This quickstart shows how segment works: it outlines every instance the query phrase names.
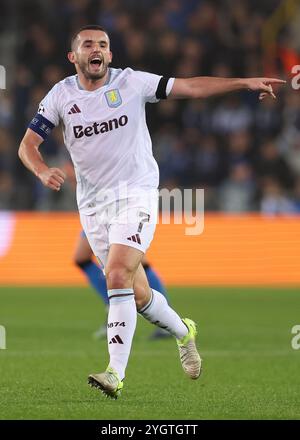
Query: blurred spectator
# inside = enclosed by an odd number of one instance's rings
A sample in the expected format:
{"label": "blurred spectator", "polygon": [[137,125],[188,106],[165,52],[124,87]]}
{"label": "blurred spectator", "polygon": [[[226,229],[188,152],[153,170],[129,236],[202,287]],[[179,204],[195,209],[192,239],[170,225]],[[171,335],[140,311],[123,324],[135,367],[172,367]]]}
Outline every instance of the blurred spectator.
{"label": "blurred spectator", "polygon": [[179,39],[177,35],[173,32],[165,30],[163,34],[160,35],[155,43],[152,41],[151,47],[151,51],[149,55],[151,64],[154,68],[150,69],[154,72],[158,72],[163,75],[170,76],[174,75],[177,63],[180,61],[179,53]]}
{"label": "blurred spectator", "polygon": [[195,180],[196,184],[200,187],[215,186],[219,184],[224,176],[223,158],[219,148],[217,142],[216,138],[212,136],[207,136],[199,141],[198,147],[195,153],[194,167],[195,173]]}
{"label": "blurred spectator", "polygon": [[9,94],[2,91],[1,90],[0,101],[0,127],[10,127],[12,124],[13,117],[12,116],[12,102],[11,98]]}
{"label": "blurred spectator", "polygon": [[274,136],[278,134],[282,128],[282,116],[278,102],[278,101],[271,99],[264,99],[256,109],[254,117],[254,122],[256,131],[256,135],[263,137],[267,137]]}
{"label": "blurred spectator", "polygon": [[14,157],[13,156],[13,140],[8,130],[4,128],[0,128],[0,208],[5,210],[13,208],[12,204],[12,200],[14,191],[14,184],[12,174],[12,169]]}
{"label": "blurred spectator", "polygon": [[229,176],[220,187],[219,192],[219,209],[225,212],[234,212],[239,213],[252,211],[254,207],[255,182],[252,171],[248,163],[241,162],[233,165],[230,171]]}
{"label": "blurred spectator", "polygon": [[14,189],[12,177],[10,173],[4,170],[0,170],[0,210],[8,210],[13,209],[12,202],[13,193]]}
{"label": "blurred spectator", "polygon": [[229,168],[233,165],[243,162],[251,162],[252,156],[253,155],[251,141],[251,136],[249,131],[245,130],[240,130],[242,131],[237,131],[228,136],[227,140],[228,144],[228,148],[225,160],[225,164],[227,161],[227,167]]}
{"label": "blurred spectator", "polygon": [[253,115],[248,107],[241,103],[239,99],[236,96],[232,95],[225,99],[223,98],[221,103],[217,107],[214,112],[212,118],[212,122],[213,130],[218,134],[228,134],[239,131],[243,130],[247,130],[251,127],[253,120]]}
{"label": "blurred spectator", "polygon": [[154,138],[153,153],[155,158],[160,165],[160,184],[164,185],[165,181],[170,178],[169,161],[172,154],[173,146],[177,141],[178,135],[176,125],[172,124],[164,124],[156,134]]}
{"label": "blurred spectator", "polygon": [[168,176],[166,180],[172,180],[176,182],[179,187],[185,188],[190,188],[192,184],[192,177],[190,171],[192,167],[192,154],[189,148],[185,148],[184,138],[178,138],[172,146],[172,150],[170,155],[168,159]]}
{"label": "blurred spectator", "polygon": [[186,104],[185,109],[182,115],[182,122],[185,128],[198,128],[201,132],[205,134],[212,133],[212,112],[210,108],[208,103],[204,100],[192,100]]}
{"label": "blurred spectator", "polygon": [[274,178],[270,177],[263,178],[262,191],[262,196],[260,204],[260,210],[262,213],[272,215],[281,214],[296,213],[296,208],[293,202],[286,194],[283,188],[278,181]]}
{"label": "blurred spectator", "polygon": [[[19,3],[19,10],[17,35],[9,41],[14,41],[17,47],[4,45],[8,55],[15,54],[15,68],[10,70],[12,90],[0,93],[0,208],[5,209],[74,209],[74,194],[69,181],[60,193],[47,192],[36,179],[22,167],[16,153],[19,142],[41,99],[55,83],[65,76],[74,74],[74,69],[67,59],[71,36],[79,27],[92,22],[102,25],[110,33],[113,56],[113,67],[130,67],[163,75],[184,77],[206,75],[229,77],[262,76],[266,62],[261,42],[266,19],[274,10],[280,1],[236,0],[215,1],[203,0],[127,0],[54,0],[50,2],[29,0]],[[160,166],[161,186],[176,187],[204,187],[206,209],[223,209],[227,211],[243,212],[260,208],[260,196],[268,208],[272,203],[281,207],[276,210],[290,209],[290,202],[299,207],[300,145],[300,102],[298,93],[287,86],[279,91],[278,100],[266,99],[259,103],[257,94],[247,91],[209,100],[161,101],[158,105],[148,105],[147,119],[152,137],[154,154]],[[47,161],[56,166],[68,163],[63,151],[61,135],[55,130],[52,136],[40,147]],[[285,32],[278,42],[279,55],[297,47],[297,27],[294,23],[292,32]],[[11,33],[9,16],[9,0],[1,0],[2,18],[0,32]],[[259,197],[254,204],[254,193]]]}
{"label": "blurred spectator", "polygon": [[300,177],[298,177],[295,184],[293,197],[294,203],[295,212],[299,214],[300,212]]}
{"label": "blurred spectator", "polygon": [[258,177],[262,178],[267,177],[271,177],[278,180],[279,183],[285,188],[291,188],[294,182],[294,176],[285,159],[281,156],[275,143],[273,140],[268,140],[261,145],[259,154],[257,158],[256,165],[256,172]]}
{"label": "blurred spectator", "polygon": [[288,149],[283,154],[290,168],[290,169],[296,177],[300,177],[300,132],[299,132],[294,136],[293,141],[290,145]]}

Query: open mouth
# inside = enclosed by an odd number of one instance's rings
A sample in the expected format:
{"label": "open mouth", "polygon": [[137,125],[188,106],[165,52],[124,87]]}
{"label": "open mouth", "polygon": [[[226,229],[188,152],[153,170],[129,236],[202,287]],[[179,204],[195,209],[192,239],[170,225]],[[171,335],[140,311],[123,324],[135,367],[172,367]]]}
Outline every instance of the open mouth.
{"label": "open mouth", "polygon": [[89,62],[89,64],[95,68],[100,68],[102,64],[102,59],[99,57],[96,57],[92,58]]}

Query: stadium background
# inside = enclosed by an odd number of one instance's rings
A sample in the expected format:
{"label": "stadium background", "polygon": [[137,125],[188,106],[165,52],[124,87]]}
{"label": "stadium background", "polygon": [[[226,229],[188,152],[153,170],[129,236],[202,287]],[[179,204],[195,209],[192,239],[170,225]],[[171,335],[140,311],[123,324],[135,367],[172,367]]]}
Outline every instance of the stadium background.
{"label": "stadium background", "polygon": [[[300,355],[290,350],[290,329],[298,320],[299,301],[297,287],[300,283],[300,243],[299,224],[300,202],[300,93],[291,87],[292,67],[300,63],[300,8],[297,0],[229,0],[225,1],[179,0],[50,0],[1,0],[0,55],[7,72],[7,89],[0,91],[0,293],[1,304],[0,322],[8,331],[7,369],[1,373],[8,389],[17,399],[20,385],[27,400],[27,410],[8,400],[0,418],[136,418],[142,417],[173,418],[227,418],[299,418],[299,379],[295,378]],[[98,301],[85,291],[86,280],[73,264],[72,257],[80,227],[75,203],[74,182],[68,156],[64,148],[61,133],[57,128],[41,149],[47,163],[65,169],[70,177],[58,194],[46,189],[22,165],[17,156],[18,144],[41,99],[53,85],[63,77],[75,73],[66,58],[72,33],[86,23],[98,23],[109,31],[114,57],[112,67],[130,67],[170,76],[273,76],[287,79],[287,86],[276,90],[277,100],[267,99],[259,103],[255,93],[243,92],[204,101],[167,101],[147,106],[148,123],[152,137],[154,154],[160,167],[162,188],[205,188],[205,232],[197,237],[184,235],[184,225],[159,226],[148,257],[168,285],[174,302],[188,314],[193,311],[206,329],[203,336],[204,350],[210,369],[216,376],[200,390],[206,406],[198,398],[197,409],[192,412],[183,387],[180,401],[168,401],[169,408],[160,413],[153,410],[153,402],[141,413],[135,412],[140,401],[125,402],[132,412],[123,412],[112,407],[100,415],[94,407],[89,412],[61,405],[59,386],[49,380],[57,393],[56,405],[45,408],[30,384],[30,370],[34,371],[36,381],[43,384],[43,375],[26,356],[27,350],[38,351],[49,369],[61,363],[61,368],[55,369],[59,385],[66,395],[71,391],[60,382],[65,373],[62,368],[70,358],[82,369],[87,362],[80,350],[99,368],[98,349],[86,340],[102,312]],[[22,360],[25,379],[16,384],[9,373],[18,371],[18,355]],[[239,398],[231,393],[232,377],[238,377],[243,391]],[[239,362],[240,370],[231,370],[228,352]],[[156,351],[163,357],[166,347],[157,345]],[[227,388],[219,388],[225,374]],[[270,366],[272,362],[278,366],[275,373]],[[76,378],[82,379],[75,369],[71,368]],[[142,356],[139,346],[138,339],[136,352]],[[132,370],[139,364],[133,359]],[[250,291],[245,286],[258,286]],[[77,337],[74,347],[73,330]],[[189,407],[187,415],[181,410]],[[43,349],[46,340],[48,352]],[[85,318],[79,313],[87,311]]]}
{"label": "stadium background", "polygon": [[[299,62],[299,25],[298,3],[294,1],[146,1],[116,1],[75,0],[46,2],[26,0],[2,3],[1,38],[1,62],[6,67],[8,88],[0,95],[0,211],[76,211],[74,184],[69,157],[64,148],[60,128],[43,144],[42,151],[47,163],[64,168],[70,177],[60,192],[55,193],[43,187],[40,182],[25,169],[17,157],[17,148],[28,123],[36,111],[39,102],[56,81],[73,72],[73,66],[66,59],[71,34],[79,27],[89,22],[100,23],[109,31],[114,55],[113,66],[124,67],[128,66],[170,76],[218,75],[223,76],[253,76],[270,75],[288,79],[287,86],[277,91],[278,99],[259,102],[255,93],[244,92],[204,101],[166,101],[156,105],[148,105],[148,122],[152,136],[154,153],[160,167],[161,188],[205,188],[205,211],[240,214],[260,212],[265,216],[296,216],[300,211],[300,106],[299,95],[290,85],[292,66]],[[277,227],[285,233],[273,255],[285,255],[281,260],[268,261],[264,279],[259,274],[262,268],[259,253],[261,249],[272,249],[272,238],[260,242],[256,255],[251,251],[247,259],[252,270],[243,279],[235,278],[234,266],[225,263],[234,260],[235,254],[214,260],[195,276],[193,284],[212,284],[219,267],[224,269],[224,283],[251,283],[300,282],[300,275],[294,274],[299,257],[297,251],[289,253],[289,245],[299,238],[294,228],[286,228],[281,220]],[[83,278],[72,265],[72,254],[77,232],[66,242],[63,221],[60,228],[56,228],[57,243],[65,243],[63,249],[70,249],[64,261],[57,256],[47,263],[55,269],[67,265],[76,283],[83,282]],[[153,248],[149,255],[153,262],[158,262],[168,283],[178,284],[177,270],[171,269],[166,250],[162,259],[160,250]],[[194,248],[187,257],[186,265],[189,269],[185,281],[191,283],[191,273],[195,273],[195,259],[205,259],[205,235],[199,239],[198,254]],[[178,252],[191,246],[192,238],[177,234],[177,229],[170,228],[168,238],[162,241],[170,250],[169,256],[174,256],[173,237],[178,240]],[[18,253],[28,253],[31,242],[37,241],[41,247],[50,226],[50,222],[40,236],[18,235]],[[5,283],[26,282],[14,271],[7,273],[9,264],[3,251],[8,252],[7,241],[2,246],[0,267],[5,273]],[[228,240],[226,247],[232,251],[233,236],[227,233],[222,216],[216,215],[214,225],[219,224],[218,235]],[[248,235],[245,229],[238,256],[240,261],[247,261],[242,257],[248,253],[247,242],[253,236],[251,220]],[[272,278],[272,273],[282,264],[283,278]],[[211,253],[219,252],[216,240],[211,243]],[[210,228],[211,215],[206,217],[205,229]],[[61,248],[58,248],[48,255],[61,255]],[[3,229],[7,226],[7,217],[3,217]],[[268,232],[270,222],[266,220],[264,227]],[[17,226],[23,217],[16,216]],[[55,282],[55,276],[50,276],[49,282]],[[223,282],[219,275],[215,283]],[[212,275],[206,278],[207,268]],[[228,277],[228,265],[232,276]],[[58,277],[56,282],[65,281]],[[34,279],[34,270],[30,279]]]}

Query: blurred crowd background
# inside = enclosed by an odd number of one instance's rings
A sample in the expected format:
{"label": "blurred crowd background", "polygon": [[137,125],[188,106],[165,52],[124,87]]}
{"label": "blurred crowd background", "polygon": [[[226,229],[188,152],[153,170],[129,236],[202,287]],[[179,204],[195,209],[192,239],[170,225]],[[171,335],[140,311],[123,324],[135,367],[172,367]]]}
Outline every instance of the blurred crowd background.
{"label": "blurred crowd background", "polygon": [[260,103],[256,93],[246,91],[221,97],[217,99],[181,101],[166,100],[157,104],[148,104],[148,123],[153,142],[154,154],[160,167],[162,188],[205,188],[205,210],[229,212],[245,212],[258,211],[275,214],[300,212],[300,92],[291,87],[291,66],[300,62],[300,2],[269,0],[222,0],[218,1],[186,0],[1,0],[0,37],[1,64],[7,69],[7,90],[0,90],[0,210],[75,210],[74,178],[68,155],[64,147],[60,129],[55,129],[52,136],[42,145],[41,150],[48,165],[63,167],[70,177],[59,194],[46,189],[21,164],[17,155],[18,145],[30,120],[36,113],[40,100],[57,81],[74,72],[66,57],[71,35],[84,24],[94,23],[103,26],[110,33],[114,67],[130,67],[168,76],[186,77],[204,75],[231,77],[275,75],[288,81],[287,86],[276,90],[278,100],[266,99]]}

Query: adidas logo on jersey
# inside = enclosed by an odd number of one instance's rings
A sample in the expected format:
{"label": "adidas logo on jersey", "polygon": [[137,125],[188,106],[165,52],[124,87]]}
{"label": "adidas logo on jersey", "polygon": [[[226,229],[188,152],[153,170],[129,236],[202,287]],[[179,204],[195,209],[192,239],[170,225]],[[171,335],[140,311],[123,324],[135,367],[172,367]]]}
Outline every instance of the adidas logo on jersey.
{"label": "adidas logo on jersey", "polygon": [[122,340],[119,335],[115,335],[110,341],[109,344],[114,344],[118,343],[120,344],[124,344]]}
{"label": "adidas logo on jersey", "polygon": [[138,234],[136,234],[130,237],[127,237],[127,240],[131,241],[136,242],[139,244],[141,244],[140,235]]}
{"label": "adidas logo on jersey", "polygon": [[74,104],[68,113],[68,114],[72,114],[81,113],[81,111],[77,105],[75,104]]}
{"label": "adidas logo on jersey", "polygon": [[85,127],[85,129],[82,125],[74,126],[73,128],[74,136],[78,139],[84,136],[89,137],[93,135],[96,135],[117,129],[124,126],[128,123],[128,119],[127,115],[123,115],[118,118],[119,119],[115,118],[101,123],[95,122],[90,126]]}

